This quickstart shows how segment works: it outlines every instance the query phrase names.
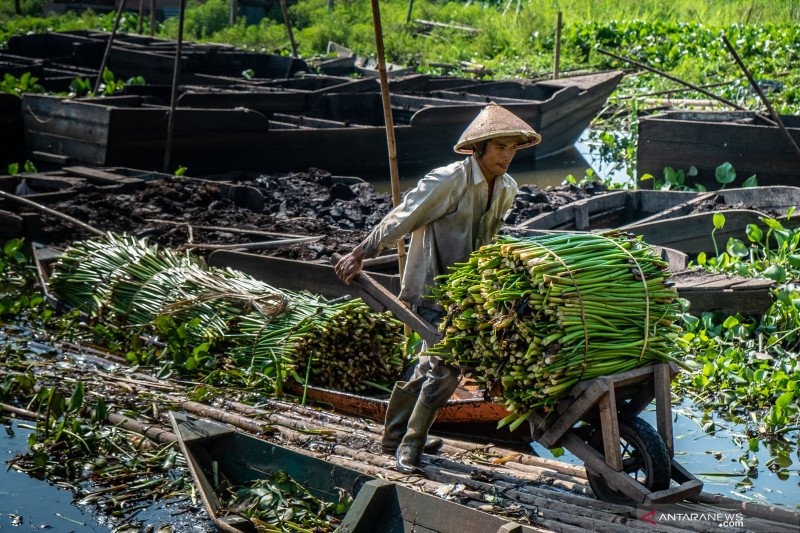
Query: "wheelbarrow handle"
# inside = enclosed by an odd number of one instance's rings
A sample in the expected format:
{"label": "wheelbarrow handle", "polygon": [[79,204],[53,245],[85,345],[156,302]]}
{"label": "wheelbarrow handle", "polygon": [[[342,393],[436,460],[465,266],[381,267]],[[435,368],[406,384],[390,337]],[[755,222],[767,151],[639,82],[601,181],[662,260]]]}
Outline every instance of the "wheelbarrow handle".
{"label": "wheelbarrow handle", "polygon": [[[351,282],[357,286],[382,305],[397,318],[415,332],[430,346],[441,340],[441,334],[426,321],[413,311],[403,302],[382,285],[362,270]],[[331,264],[335,266],[341,257],[335,253],[331,258]]]}

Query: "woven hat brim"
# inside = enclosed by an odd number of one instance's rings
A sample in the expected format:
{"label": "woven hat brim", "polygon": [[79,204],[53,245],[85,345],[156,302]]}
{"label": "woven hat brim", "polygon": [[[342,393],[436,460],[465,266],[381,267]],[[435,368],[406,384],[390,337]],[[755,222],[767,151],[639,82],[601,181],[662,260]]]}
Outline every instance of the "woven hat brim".
{"label": "woven hat brim", "polygon": [[495,131],[478,137],[464,140],[454,146],[454,152],[462,154],[471,154],[475,151],[471,146],[477,143],[494,138],[503,137],[524,137],[530,141],[517,145],[515,149],[519,150],[532,147],[541,143],[541,135],[533,131],[511,130]]}

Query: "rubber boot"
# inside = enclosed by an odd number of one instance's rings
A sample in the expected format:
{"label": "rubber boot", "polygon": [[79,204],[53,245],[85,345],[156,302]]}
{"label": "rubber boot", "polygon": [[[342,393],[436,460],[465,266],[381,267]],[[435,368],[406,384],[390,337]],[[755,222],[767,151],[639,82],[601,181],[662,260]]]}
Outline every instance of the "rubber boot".
{"label": "rubber boot", "polygon": [[[408,421],[415,406],[418,395],[401,387],[406,382],[398,382],[395,386],[390,397],[386,413],[384,431],[382,438],[382,449],[384,453],[394,455],[406,432]],[[435,437],[428,437],[423,450],[427,453],[433,454],[439,451],[443,445],[442,439]]]}
{"label": "rubber boot", "polygon": [[397,449],[396,456],[396,467],[398,471],[408,474],[420,472],[419,467],[428,432],[436,418],[438,409],[429,407],[423,403],[418,401],[409,419],[406,433]]}

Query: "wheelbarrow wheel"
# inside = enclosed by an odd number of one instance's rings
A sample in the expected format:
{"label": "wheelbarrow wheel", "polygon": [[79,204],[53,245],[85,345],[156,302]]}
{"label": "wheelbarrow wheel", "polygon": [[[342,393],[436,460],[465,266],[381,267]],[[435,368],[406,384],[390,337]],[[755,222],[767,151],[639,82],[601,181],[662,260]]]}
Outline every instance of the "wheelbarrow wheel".
{"label": "wheelbarrow wheel", "polygon": [[[653,427],[638,416],[619,421],[620,447],[624,473],[632,477],[652,492],[669,488],[671,479],[671,460],[663,439]],[[637,503],[625,494],[611,487],[603,476],[587,467],[587,477],[590,485],[596,496],[603,501],[627,505]],[[598,428],[591,433],[588,443],[602,454],[604,451],[602,430]]]}

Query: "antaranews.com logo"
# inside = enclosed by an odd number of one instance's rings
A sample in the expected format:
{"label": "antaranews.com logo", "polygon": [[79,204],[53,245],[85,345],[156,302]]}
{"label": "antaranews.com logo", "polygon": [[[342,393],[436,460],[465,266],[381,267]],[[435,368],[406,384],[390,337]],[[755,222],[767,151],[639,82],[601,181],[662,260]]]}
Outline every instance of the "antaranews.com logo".
{"label": "antaranews.com logo", "polygon": [[700,510],[680,505],[662,505],[653,507],[640,506],[638,515],[640,520],[653,525],[670,525],[676,527],[689,527],[692,522],[699,522],[715,524],[722,530],[726,529],[739,530],[746,527],[746,518],[744,514],[734,509],[729,510],[721,509],[706,509]]}

